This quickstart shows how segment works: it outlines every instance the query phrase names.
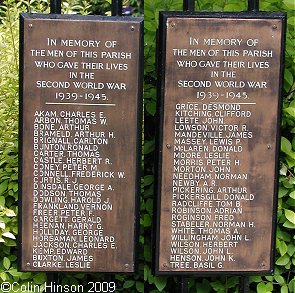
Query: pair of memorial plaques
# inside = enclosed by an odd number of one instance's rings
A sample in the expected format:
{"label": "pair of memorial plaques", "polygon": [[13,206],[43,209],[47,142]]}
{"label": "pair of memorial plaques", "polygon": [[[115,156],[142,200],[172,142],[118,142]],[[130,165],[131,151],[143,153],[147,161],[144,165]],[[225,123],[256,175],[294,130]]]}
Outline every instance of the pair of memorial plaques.
{"label": "pair of memorial plaques", "polygon": [[[285,15],[281,14],[220,13],[216,14],[164,12],[160,14],[158,63],[159,67],[159,136],[157,168],[157,222],[155,226],[155,272],[159,274],[232,272],[237,273],[271,272],[273,267],[274,233],[276,203],[278,138]],[[135,272],[136,257],[141,148],[141,125],[143,54],[142,18],[22,14],[21,19],[21,109],[20,114],[21,170],[20,239],[21,253],[20,270],[27,271]]]}

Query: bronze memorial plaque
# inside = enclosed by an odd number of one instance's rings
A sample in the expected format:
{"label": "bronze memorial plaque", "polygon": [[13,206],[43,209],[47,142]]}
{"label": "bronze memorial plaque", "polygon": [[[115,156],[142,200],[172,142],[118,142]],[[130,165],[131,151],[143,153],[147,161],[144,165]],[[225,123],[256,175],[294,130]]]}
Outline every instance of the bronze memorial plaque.
{"label": "bronze memorial plaque", "polygon": [[236,273],[271,272],[273,267],[274,233],[274,225],[276,212],[277,158],[279,148],[280,100],[284,27],[284,14],[228,14],[193,14],[161,13],[160,22],[160,51],[159,65],[162,82],[161,91],[160,122],[162,131],[159,148],[158,221],[156,247],[156,273],[210,273],[223,272]]}
{"label": "bronze memorial plaque", "polygon": [[135,264],[136,225],[139,179],[141,112],[141,84],[142,18],[91,17],[23,14],[21,18],[22,41],[21,50],[22,55],[21,70],[21,113],[20,136],[22,153],[20,161],[21,167],[21,258],[20,269],[24,271],[74,271],[97,272],[133,272]]}

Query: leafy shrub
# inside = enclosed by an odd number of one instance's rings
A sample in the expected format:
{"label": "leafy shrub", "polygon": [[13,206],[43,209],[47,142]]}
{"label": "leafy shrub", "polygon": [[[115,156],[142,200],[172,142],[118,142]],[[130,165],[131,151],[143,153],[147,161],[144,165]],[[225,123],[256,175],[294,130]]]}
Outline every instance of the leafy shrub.
{"label": "leafy shrub", "polygon": [[1,74],[0,79],[0,154],[0,260],[0,281],[19,282],[19,284],[33,278],[31,273],[21,273],[17,271],[16,238],[18,230],[17,223],[17,217],[18,211],[17,207],[18,195],[18,141],[17,137],[18,129],[18,26],[18,14],[26,7],[20,2],[16,5],[11,1],[6,1],[1,8],[0,58],[0,70]]}

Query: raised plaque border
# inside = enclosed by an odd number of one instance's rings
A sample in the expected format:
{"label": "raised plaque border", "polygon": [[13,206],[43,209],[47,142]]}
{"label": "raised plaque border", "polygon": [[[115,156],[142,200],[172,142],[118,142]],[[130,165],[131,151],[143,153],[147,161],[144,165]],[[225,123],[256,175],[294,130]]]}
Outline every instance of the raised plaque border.
{"label": "raised plaque border", "polygon": [[[155,167],[155,182],[154,189],[155,197],[154,204],[153,233],[153,271],[155,275],[176,276],[189,276],[196,275],[200,276],[229,275],[264,275],[274,273],[276,226],[278,186],[279,163],[280,141],[280,133],[282,100],[282,96],[284,76],[284,66],[286,27],[286,13],[282,12],[193,12],[187,11],[183,12],[175,11],[161,11],[159,14],[159,26],[157,38],[157,74],[158,78],[157,89],[157,109],[156,118],[157,116]],[[270,270],[256,271],[214,271],[210,272],[196,271],[161,271],[159,265],[160,243],[160,214],[162,174],[161,175],[162,163],[162,155],[164,115],[164,103],[166,64],[166,54],[167,28],[166,24],[169,18],[212,18],[212,22],[215,19],[273,19],[280,20],[282,24],[281,39],[281,45],[279,83],[279,100],[277,112],[276,139],[276,144],[275,149],[276,157],[274,177],[274,183],[275,183],[272,225],[271,246],[270,261],[271,265]]]}
{"label": "raised plaque border", "polygon": [[[22,13],[20,16],[20,31],[19,36],[20,38],[19,51],[19,126],[18,143],[19,153],[18,160],[19,172],[18,176],[19,188],[19,198],[18,203],[19,211],[18,218],[19,236],[17,241],[18,249],[18,266],[20,270],[22,266],[22,242],[25,241],[26,237],[22,232],[22,227],[27,224],[22,222],[23,212],[22,203],[24,197],[22,191],[22,179],[23,175],[22,160],[25,155],[25,152],[23,148],[23,118],[25,114],[23,110],[24,99],[23,95],[24,73],[24,23],[25,19],[52,20],[88,21],[114,22],[131,23],[138,23],[140,32],[140,36],[138,41],[139,53],[137,88],[137,101],[136,138],[136,173],[134,177],[135,183],[134,204],[135,202],[134,219],[133,225],[134,229],[134,240],[133,247],[134,251],[133,256],[133,271],[125,272],[122,271],[118,272],[102,272],[105,273],[119,273],[132,274],[138,271],[139,262],[138,258],[140,246],[139,242],[140,228],[140,204],[141,180],[142,136],[142,120],[143,92],[143,54],[144,50],[143,27],[143,17],[134,17],[128,16],[124,17],[118,16],[77,15],[55,14]],[[62,270],[50,270],[50,273],[65,272],[74,273],[82,270]],[[90,274],[97,271],[84,271]],[[30,271],[35,272],[38,270],[22,270],[25,271]],[[40,269],[37,271],[49,271]]]}

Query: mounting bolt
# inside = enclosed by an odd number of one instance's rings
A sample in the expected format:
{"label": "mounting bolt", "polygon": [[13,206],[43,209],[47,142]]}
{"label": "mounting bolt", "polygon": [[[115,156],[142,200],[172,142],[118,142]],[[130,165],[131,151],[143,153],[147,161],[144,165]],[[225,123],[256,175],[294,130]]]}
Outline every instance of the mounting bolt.
{"label": "mounting bolt", "polygon": [[135,29],[134,25],[133,27],[132,25],[130,28],[131,31],[134,31]]}
{"label": "mounting bolt", "polygon": [[167,143],[166,146],[167,149],[170,149],[171,148],[171,144]]}
{"label": "mounting bolt", "polygon": [[126,264],[124,265],[126,269],[129,267],[129,264]]}
{"label": "mounting bolt", "polygon": [[275,30],[277,29],[277,25],[273,25],[272,27],[274,31]]}
{"label": "mounting bolt", "polygon": [[272,148],[271,145],[267,145],[267,149],[271,149]]}
{"label": "mounting bolt", "polygon": [[171,27],[173,27],[173,28],[177,25],[174,23],[175,22],[171,23]]}
{"label": "mounting bolt", "polygon": [[26,266],[30,266],[30,262],[28,262],[27,261]]}
{"label": "mounting bolt", "polygon": [[266,265],[265,262],[262,262],[261,265],[263,267],[267,266]]}
{"label": "mounting bolt", "polygon": [[33,24],[29,24],[28,27],[31,29],[33,26]]}
{"label": "mounting bolt", "polygon": [[167,268],[165,267],[167,267],[169,266],[165,263],[164,262],[163,267]]}

